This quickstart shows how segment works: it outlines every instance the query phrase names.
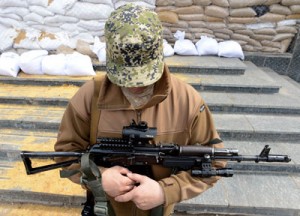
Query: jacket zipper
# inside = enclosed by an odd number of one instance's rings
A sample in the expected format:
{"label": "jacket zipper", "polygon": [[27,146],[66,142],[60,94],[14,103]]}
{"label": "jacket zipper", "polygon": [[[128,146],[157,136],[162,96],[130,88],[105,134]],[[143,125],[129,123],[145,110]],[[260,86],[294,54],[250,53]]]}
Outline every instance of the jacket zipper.
{"label": "jacket zipper", "polygon": [[[142,111],[140,110],[136,110],[137,122],[136,121],[137,125],[141,120]],[[132,216],[137,216],[137,208],[134,204],[133,206],[133,209]]]}
{"label": "jacket zipper", "polygon": [[137,210],[137,208],[133,203],[133,210],[132,214],[133,212],[132,216],[137,216],[137,212],[136,214]]}
{"label": "jacket zipper", "polygon": [[141,110],[137,110],[137,122],[138,124],[141,120],[142,111]]}

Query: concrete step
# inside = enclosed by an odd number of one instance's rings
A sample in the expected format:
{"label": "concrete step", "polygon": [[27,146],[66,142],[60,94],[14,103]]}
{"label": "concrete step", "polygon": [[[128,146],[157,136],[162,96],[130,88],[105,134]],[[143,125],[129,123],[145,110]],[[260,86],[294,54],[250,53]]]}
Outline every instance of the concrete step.
{"label": "concrete step", "polygon": [[300,115],[300,97],[295,97],[290,95],[279,93],[268,95],[258,94],[237,93],[233,94],[216,92],[201,92],[201,95],[204,99],[213,113],[239,113],[262,114],[267,114],[290,115]]}
{"label": "concrete step", "polygon": [[[300,98],[290,94],[290,95],[283,93],[269,94],[235,93],[208,91],[201,91],[200,94],[204,98],[210,109],[212,111],[216,113],[224,112],[231,113],[246,113],[292,115],[300,115]],[[53,106],[66,107],[70,98],[73,96],[79,87],[66,85],[67,86],[60,87],[56,89],[53,87],[25,87],[16,86],[11,89],[4,90],[4,87],[0,92],[0,104],[20,104],[48,106]],[[6,84],[1,86],[5,87]],[[32,88],[32,91],[28,90]]]}
{"label": "concrete step", "polygon": [[299,201],[300,197],[300,189],[299,185],[300,179],[299,175],[283,175],[265,174],[261,175],[257,174],[239,174],[241,175],[236,175],[232,178],[223,178],[212,188],[196,198],[180,203],[176,206],[177,211],[191,213],[189,214],[213,213],[217,215],[221,214],[230,215],[252,215],[293,216],[299,215],[300,211],[300,205]]}
{"label": "concrete step", "polygon": [[64,107],[50,106],[46,106],[24,105],[20,105],[0,104],[0,128],[16,128],[29,129],[52,130],[57,131],[63,114],[65,109]]}
{"label": "concrete step", "polygon": [[[247,113],[251,112],[289,114],[299,114],[299,106],[300,106],[297,87],[292,88],[293,85],[288,81],[280,76],[275,79],[276,83],[283,83],[279,89],[279,84],[274,84],[274,75],[257,68],[250,63],[247,63],[248,68],[243,76],[216,76],[176,73],[176,76],[192,85],[199,90],[212,110],[220,112],[240,112]],[[75,93],[81,84],[93,77],[74,77],[42,76],[34,76],[21,73],[18,79],[5,77],[0,77],[0,103],[6,103],[43,105],[66,106],[69,100]],[[274,94],[261,94],[264,93],[273,93]],[[253,77],[259,77],[258,79]],[[280,89],[279,93],[276,93]]]}
{"label": "concrete step", "polygon": [[267,115],[259,114],[235,114],[215,113],[213,116],[215,123],[217,129],[222,139],[227,140],[246,140],[269,141],[278,142],[282,141],[293,142],[297,142],[300,137],[300,117],[296,116]]}
{"label": "concrete step", "polygon": [[[196,73],[201,74],[212,74],[217,75],[215,74],[232,75],[239,75],[244,74],[246,67],[240,59],[234,58],[222,58],[214,56],[183,56],[176,55],[165,58],[165,62],[169,67],[172,72]],[[105,64],[99,64],[97,60],[93,62],[95,70],[105,71]]]}
{"label": "concrete step", "polygon": [[53,146],[56,141],[57,135],[57,131],[44,131],[20,129],[0,129],[0,160],[9,162],[16,161],[20,161],[20,151],[24,150],[31,151],[55,151]]}
{"label": "concrete step", "polygon": [[58,206],[40,205],[36,204],[16,203],[1,203],[0,206],[0,215],[3,216],[32,216],[32,215],[34,211],[34,215],[47,216],[71,216],[69,215],[79,216],[81,212],[81,206],[63,206],[65,205]]}
{"label": "concrete step", "polygon": [[[215,118],[216,127],[219,132],[221,137],[226,140],[238,139],[239,140],[249,139],[254,140],[281,141],[297,141],[300,137],[300,116],[259,114],[260,115],[252,114],[241,114],[219,113],[214,113],[213,117]],[[65,109],[64,107],[48,106],[23,105],[17,104],[13,105],[5,104],[0,104],[0,128],[16,128],[25,129],[48,130],[57,131],[63,114]]]}
{"label": "concrete step", "polygon": [[[81,187],[81,186],[73,183],[69,180],[60,178],[58,169],[36,174],[32,175],[27,175],[25,171],[23,163],[20,161],[11,162],[4,167],[0,165],[2,172],[0,180],[0,203],[23,203],[55,205],[59,206],[64,205],[73,205],[77,206],[84,202],[85,196],[85,191]],[[33,163],[43,164],[47,164],[51,163],[51,160],[36,161]]]}
{"label": "concrete step", "polygon": [[[244,62],[245,66],[247,66],[244,74],[239,76],[227,75],[218,76],[216,75],[213,76],[209,75],[202,75],[196,74],[201,78],[200,82],[206,87],[205,89],[200,86],[195,86],[195,88],[199,90],[210,91],[227,92],[231,92],[258,93],[262,94],[263,93],[277,93],[281,87],[278,82],[274,82],[276,81],[264,71],[256,66],[250,62]],[[208,87],[211,86],[211,88]]]}
{"label": "concrete step", "polygon": [[[280,84],[280,89],[278,93],[270,94],[249,94],[244,92],[240,93],[235,93],[208,91],[201,91],[202,96],[213,112],[243,113],[269,114],[290,115],[299,115],[300,101],[300,85],[288,77],[280,75],[271,70],[267,68],[262,68],[259,70],[254,70],[254,74],[258,71],[265,71],[260,75],[267,76],[263,79],[271,78],[275,83]],[[250,62],[249,64],[249,68],[252,67]],[[247,69],[246,73],[249,71]],[[255,76],[259,76],[258,74]]]}
{"label": "concrete step", "polygon": [[[249,62],[244,64],[246,68],[244,75],[216,75],[212,76],[212,74],[206,75],[201,74],[197,73],[181,73],[172,71],[174,75],[188,83],[192,85],[195,89],[203,91],[231,92],[263,93],[269,94],[278,92],[281,87],[272,80],[266,73],[255,66]],[[44,86],[60,86],[65,85],[81,86],[83,83],[92,78],[92,76],[80,77],[57,76],[39,75],[30,75],[20,72],[18,78],[8,77],[0,77],[0,83],[5,84],[4,86],[3,84],[4,92],[7,84],[14,85],[15,89],[19,85],[27,87],[23,85]],[[103,74],[106,72],[98,71],[97,74]],[[6,98],[7,101],[9,98]]]}

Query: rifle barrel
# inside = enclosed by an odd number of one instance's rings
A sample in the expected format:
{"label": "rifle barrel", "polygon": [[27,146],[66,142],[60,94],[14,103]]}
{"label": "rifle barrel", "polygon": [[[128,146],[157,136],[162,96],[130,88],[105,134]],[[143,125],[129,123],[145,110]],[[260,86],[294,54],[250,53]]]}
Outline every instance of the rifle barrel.
{"label": "rifle barrel", "polygon": [[202,156],[207,154],[213,156],[223,155],[224,156],[238,155],[238,150],[233,148],[215,148],[196,145],[192,146],[188,145],[190,146],[180,146],[179,149],[180,147],[179,153],[180,155],[193,156],[197,155],[198,156]]}
{"label": "rifle barrel", "polygon": [[218,159],[222,160],[235,161],[239,162],[246,161],[253,161],[257,163],[260,162],[290,162],[291,160],[291,158],[289,156],[285,155],[270,155],[266,156],[254,155],[236,155],[232,156],[215,156],[214,159],[218,160]]}

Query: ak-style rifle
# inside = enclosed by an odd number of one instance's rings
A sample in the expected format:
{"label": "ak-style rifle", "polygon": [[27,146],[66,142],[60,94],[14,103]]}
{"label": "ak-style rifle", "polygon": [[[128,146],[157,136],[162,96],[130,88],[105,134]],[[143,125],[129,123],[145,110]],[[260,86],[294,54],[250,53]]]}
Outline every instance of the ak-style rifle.
{"label": "ak-style rifle", "polygon": [[[25,166],[27,174],[33,174],[59,168],[66,167],[74,163],[81,163],[81,158],[84,154],[89,153],[89,157],[98,166],[110,167],[118,165],[130,168],[132,166],[159,165],[179,171],[190,170],[192,176],[205,177],[218,176],[229,177],[233,176],[233,170],[230,168],[215,169],[211,162],[220,160],[242,162],[242,161],[265,162],[291,162],[291,158],[287,155],[270,154],[271,149],[267,144],[258,155],[239,155],[238,150],[233,148],[219,148],[207,147],[200,145],[193,145],[181,146],[173,143],[165,144],[153,144],[152,142],[156,134],[156,128],[148,127],[147,123],[143,121],[137,124],[133,121],[129,126],[123,126],[122,138],[101,138],[97,139],[97,143],[93,145],[84,152],[43,152],[21,151],[21,157]],[[32,158],[55,158],[58,157],[73,158],[63,162],[40,166],[32,167]]]}

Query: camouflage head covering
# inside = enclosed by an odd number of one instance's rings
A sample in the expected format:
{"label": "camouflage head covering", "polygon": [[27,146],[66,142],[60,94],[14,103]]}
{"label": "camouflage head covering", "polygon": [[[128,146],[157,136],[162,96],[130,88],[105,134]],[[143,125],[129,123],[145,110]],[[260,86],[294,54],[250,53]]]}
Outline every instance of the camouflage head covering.
{"label": "camouflage head covering", "polygon": [[156,13],[150,9],[132,4],[128,4],[120,7],[112,13],[105,24],[106,50],[106,63],[107,75],[111,82],[117,85],[125,87],[133,87],[146,86],[154,83],[160,78],[163,72],[163,48],[162,25]]}

